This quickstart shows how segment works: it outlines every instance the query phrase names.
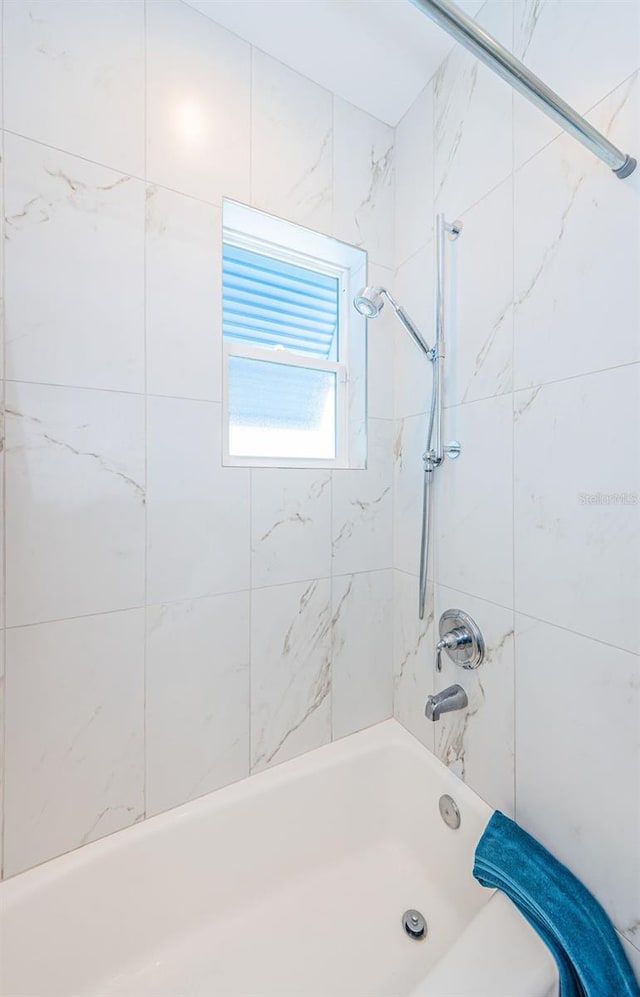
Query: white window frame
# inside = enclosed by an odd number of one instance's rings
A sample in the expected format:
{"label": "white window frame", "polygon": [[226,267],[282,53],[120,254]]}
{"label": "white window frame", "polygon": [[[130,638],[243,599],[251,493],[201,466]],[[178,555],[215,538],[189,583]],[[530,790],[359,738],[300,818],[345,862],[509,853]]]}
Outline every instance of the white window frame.
{"label": "white window frame", "polygon": [[[353,267],[348,265],[350,255],[357,251],[365,257],[358,261],[356,278],[360,287],[363,282],[362,270],[366,273],[366,254],[319,234],[227,200],[224,207],[230,206],[233,220],[246,221],[255,228],[265,218],[260,234],[227,225],[223,226],[223,244],[227,244],[334,277],[338,282],[338,317],[337,360],[309,356],[283,347],[257,347],[222,337],[222,442],[223,462],[224,466],[265,467],[322,467],[339,469],[365,465],[364,461],[352,453],[350,434],[351,391],[349,359],[351,355],[350,328],[357,314],[351,306],[353,295]],[[335,457],[309,458],[280,456],[234,455],[229,452],[230,429],[229,410],[229,357],[238,357],[335,374]],[[326,249],[327,244],[336,245],[336,253],[333,259],[304,250]],[[273,239],[273,235],[289,236],[289,245]],[[366,401],[363,414],[366,427]],[[363,361],[366,369],[366,349]]]}

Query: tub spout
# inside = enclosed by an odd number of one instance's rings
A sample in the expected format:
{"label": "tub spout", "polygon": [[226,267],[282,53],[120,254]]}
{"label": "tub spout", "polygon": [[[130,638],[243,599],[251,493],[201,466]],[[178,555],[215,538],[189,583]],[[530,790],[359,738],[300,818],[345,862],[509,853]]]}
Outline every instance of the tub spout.
{"label": "tub spout", "polygon": [[460,685],[456,684],[448,687],[439,693],[428,697],[425,709],[425,716],[430,720],[435,721],[439,720],[442,714],[463,709],[468,706],[468,698],[466,692]]}

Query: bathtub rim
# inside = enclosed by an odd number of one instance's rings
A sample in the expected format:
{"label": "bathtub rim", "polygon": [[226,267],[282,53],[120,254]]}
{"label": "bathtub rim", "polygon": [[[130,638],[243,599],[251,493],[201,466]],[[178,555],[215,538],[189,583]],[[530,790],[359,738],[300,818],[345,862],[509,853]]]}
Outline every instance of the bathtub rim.
{"label": "bathtub rim", "polygon": [[[431,751],[394,719],[389,719],[267,769],[48,860],[27,870],[15,874],[0,883],[0,922],[9,915],[13,904],[29,903],[41,891],[60,883],[68,873],[74,873],[119,850],[132,839],[139,846],[187,822],[196,821],[251,798],[267,794],[274,789],[297,781],[312,773],[339,768],[344,762],[394,747],[417,758],[426,771],[432,773],[438,792],[452,795],[463,812],[471,810],[484,828],[494,811],[476,792],[462,782]],[[464,993],[470,997],[502,993],[516,997],[557,997],[557,972],[552,958],[546,947],[509,900],[494,890],[487,890],[487,900],[408,997],[447,997]],[[511,970],[498,960],[483,966],[487,937],[507,938],[522,943],[522,978],[515,979]]]}
{"label": "bathtub rim", "polygon": [[462,806],[474,811],[483,821],[483,828],[494,811],[477,793],[459,779],[426,747],[393,717],[372,726],[340,738],[293,758],[219,788],[187,802],[140,820],[130,825],[43,861],[29,868],[12,874],[0,881],[0,915],[6,904],[24,897],[63,876],[67,870],[77,870],[126,845],[133,834],[138,842],[158,837],[164,830],[212,813],[253,796],[264,795],[273,789],[298,780],[308,774],[339,767],[343,762],[386,748],[398,747],[409,752],[431,771],[446,791]]}

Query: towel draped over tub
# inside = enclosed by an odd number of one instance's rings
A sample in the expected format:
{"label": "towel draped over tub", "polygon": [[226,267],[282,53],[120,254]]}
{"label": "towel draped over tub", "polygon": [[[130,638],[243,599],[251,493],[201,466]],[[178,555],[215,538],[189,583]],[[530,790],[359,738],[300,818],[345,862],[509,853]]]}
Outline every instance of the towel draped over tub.
{"label": "towel draped over tub", "polygon": [[548,946],[558,965],[561,997],[640,997],[640,990],[617,935],[603,908],[580,881],[541,845],[515,823],[497,810],[491,818],[476,848],[473,875],[483,886],[499,889],[507,895]]}

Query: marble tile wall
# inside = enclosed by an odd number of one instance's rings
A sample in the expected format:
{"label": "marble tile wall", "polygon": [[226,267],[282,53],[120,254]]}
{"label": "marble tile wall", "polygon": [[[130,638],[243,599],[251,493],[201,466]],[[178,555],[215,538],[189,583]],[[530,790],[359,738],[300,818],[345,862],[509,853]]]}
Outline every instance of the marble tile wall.
{"label": "marble tile wall", "polygon": [[[80,5],[48,0],[4,0],[2,284],[5,307],[2,396],[6,443],[0,460],[6,516],[0,543],[6,583],[0,605],[0,716],[5,722],[3,873],[8,875],[391,715],[403,723],[491,804],[516,817],[578,874],[605,904],[635,965],[640,965],[640,883],[629,874],[640,827],[637,775],[640,764],[639,465],[637,434],[640,361],[638,299],[640,173],[623,183],[458,48],[454,50],[394,131],[266,56],[177,0]],[[433,213],[462,218],[465,233],[452,250],[451,328],[445,390],[445,436],[462,439],[463,457],[439,475],[427,618],[416,618],[420,472],[431,374],[402,330],[383,314],[369,336],[369,462],[367,471],[333,472],[224,469],[220,466],[220,207],[226,194],[367,248],[372,281],[392,286],[421,326],[433,327]],[[478,19],[619,144],[638,153],[638,6],[624,0],[488,0]],[[471,611],[487,638],[487,662],[467,681],[471,710],[433,726],[422,715],[427,694],[461,678],[452,665],[433,670],[434,620],[452,604]]]}
{"label": "marble tile wall", "polygon": [[[640,970],[640,870],[634,858],[640,838],[640,350],[640,170],[623,182],[460,48],[455,48],[396,129],[396,292],[424,327],[431,330],[434,211],[463,220],[463,236],[448,250],[451,279],[446,374],[444,435],[462,441],[462,458],[443,467],[438,480],[430,612],[423,625],[416,619],[421,450],[424,446],[430,375],[401,329],[395,342],[394,553],[394,706],[395,716],[492,805],[514,816],[592,888],[613,919],[633,964]],[[640,154],[640,7],[625,0],[487,0],[477,20],[625,151]],[[470,611],[487,639],[487,660],[477,672],[466,676],[448,662],[439,676],[433,668],[434,619],[452,605]],[[432,726],[423,717],[425,695],[457,680],[468,688],[470,709]]]}
{"label": "marble tile wall", "polygon": [[102,0],[94,4],[47,0],[6,0],[3,5],[4,36],[2,281],[6,292],[3,403],[6,413],[6,446],[0,457],[6,503],[2,561],[6,584],[0,604],[0,701],[5,700],[4,830],[3,872],[6,876],[392,715],[392,604],[393,342],[382,326],[369,343],[369,463],[366,471],[257,470],[221,468],[220,272],[222,196],[230,196],[368,249],[371,278],[389,284],[394,264],[393,130],[231,34],[178,0]]}

